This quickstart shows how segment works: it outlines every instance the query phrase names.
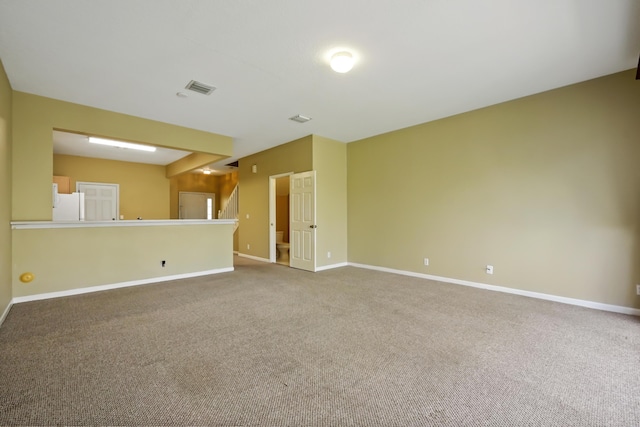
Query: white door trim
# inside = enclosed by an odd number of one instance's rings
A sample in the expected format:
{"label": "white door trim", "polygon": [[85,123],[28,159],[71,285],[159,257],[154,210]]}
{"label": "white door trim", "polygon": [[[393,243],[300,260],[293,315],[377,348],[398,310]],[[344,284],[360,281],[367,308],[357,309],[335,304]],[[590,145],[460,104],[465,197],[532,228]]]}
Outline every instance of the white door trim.
{"label": "white door trim", "polygon": [[269,176],[269,249],[269,260],[272,264],[276,262],[276,224],[276,179],[293,175],[294,171],[285,173]]}

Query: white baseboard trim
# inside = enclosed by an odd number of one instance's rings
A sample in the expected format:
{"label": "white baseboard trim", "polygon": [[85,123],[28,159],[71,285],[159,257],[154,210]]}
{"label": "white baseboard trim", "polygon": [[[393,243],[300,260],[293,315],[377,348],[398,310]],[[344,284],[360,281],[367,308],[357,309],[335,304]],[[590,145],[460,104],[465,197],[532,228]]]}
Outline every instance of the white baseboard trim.
{"label": "white baseboard trim", "polygon": [[348,266],[350,264],[347,262],[342,262],[344,263],[340,263],[328,265],[320,267],[317,267],[315,271],[318,272],[333,269],[337,268],[342,267]]}
{"label": "white baseboard trim", "polygon": [[238,255],[239,253],[239,251],[235,251],[234,249],[233,253],[234,255]]}
{"label": "white baseboard trim", "polygon": [[14,302],[13,298],[8,304],[1,316],[0,319],[0,325],[1,327],[6,318]]}
{"label": "white baseboard trim", "polygon": [[254,260],[267,263],[271,263],[270,259],[258,257],[246,254],[240,253],[238,253],[238,256]]}
{"label": "white baseboard trim", "polygon": [[157,277],[132,281],[123,282],[112,284],[101,285],[83,288],[79,288],[62,291],[38,294],[13,298],[12,303],[18,303],[48,299],[89,293],[141,285],[150,284],[182,279],[222,273],[234,271],[233,267],[222,268],[197,272]]}
{"label": "white baseboard trim", "polygon": [[600,310],[636,316],[640,316],[640,309],[601,303],[585,300],[571,298],[542,293],[523,290],[457,279],[431,275],[370,265],[348,262],[350,266],[367,269],[414,277],[455,284],[517,295],[557,302]]}

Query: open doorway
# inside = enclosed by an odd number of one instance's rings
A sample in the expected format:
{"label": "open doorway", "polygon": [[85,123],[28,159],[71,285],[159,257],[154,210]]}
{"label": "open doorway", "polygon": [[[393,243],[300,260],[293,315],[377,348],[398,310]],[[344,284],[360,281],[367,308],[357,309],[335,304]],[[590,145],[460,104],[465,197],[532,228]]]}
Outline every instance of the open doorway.
{"label": "open doorway", "polygon": [[290,209],[289,207],[290,177],[292,173],[270,176],[270,196],[269,200],[270,222],[270,262],[290,266],[289,248],[289,235],[290,231],[289,222]]}

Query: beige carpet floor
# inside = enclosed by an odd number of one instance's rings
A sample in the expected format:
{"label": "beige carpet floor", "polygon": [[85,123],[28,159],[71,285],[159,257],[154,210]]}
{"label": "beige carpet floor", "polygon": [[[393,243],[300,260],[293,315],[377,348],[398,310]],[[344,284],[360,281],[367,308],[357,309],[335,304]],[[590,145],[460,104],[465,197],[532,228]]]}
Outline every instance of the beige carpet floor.
{"label": "beige carpet floor", "polygon": [[240,426],[640,426],[640,323],[637,318],[533,299],[349,267],[314,274],[238,258],[235,272],[198,278],[14,305],[0,331],[0,425],[183,425]]}

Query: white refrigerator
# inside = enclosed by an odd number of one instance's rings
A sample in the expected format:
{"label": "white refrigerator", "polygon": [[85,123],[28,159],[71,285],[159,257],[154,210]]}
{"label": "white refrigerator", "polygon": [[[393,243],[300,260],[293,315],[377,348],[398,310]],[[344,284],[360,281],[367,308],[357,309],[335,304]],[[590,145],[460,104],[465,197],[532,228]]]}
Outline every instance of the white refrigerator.
{"label": "white refrigerator", "polygon": [[57,184],[54,183],[52,192],[53,200],[53,221],[84,221],[85,217],[84,210],[84,193],[75,192],[71,194],[59,194],[57,191]]}

